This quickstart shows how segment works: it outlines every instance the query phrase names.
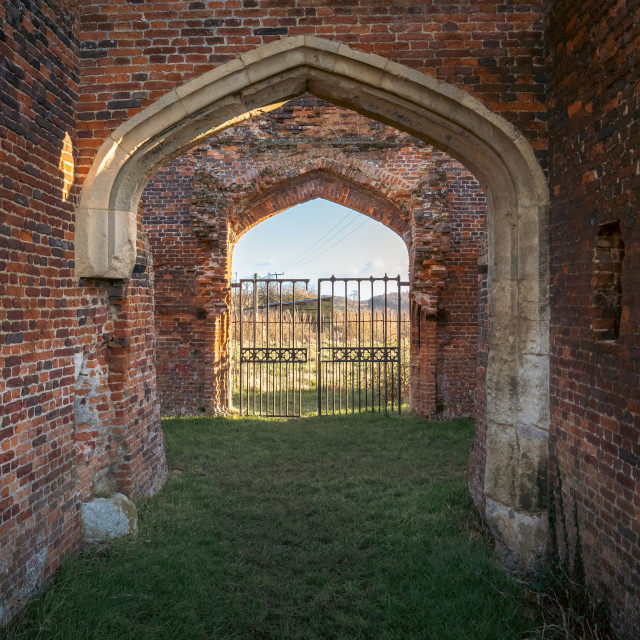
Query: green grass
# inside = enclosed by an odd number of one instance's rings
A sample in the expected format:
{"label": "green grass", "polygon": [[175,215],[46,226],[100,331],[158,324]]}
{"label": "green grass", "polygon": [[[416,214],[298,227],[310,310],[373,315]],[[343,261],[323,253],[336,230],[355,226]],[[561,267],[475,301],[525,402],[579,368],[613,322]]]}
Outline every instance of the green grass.
{"label": "green grass", "polygon": [[[365,390],[362,388],[360,400],[358,396],[358,391],[356,387],[349,395],[347,408],[344,391],[342,397],[342,407],[340,407],[340,398],[337,390],[334,397],[331,392],[323,391],[322,402],[322,415],[330,417],[339,413],[353,415],[367,413],[371,408],[371,391],[367,390],[367,399],[365,403]],[[303,417],[309,417],[318,416],[318,395],[317,386],[310,389],[305,389],[297,396],[294,404],[293,392],[290,392],[289,401],[289,413],[292,414],[299,409],[299,397],[301,401],[301,413]],[[249,415],[247,415],[247,396],[245,391],[243,398],[243,417],[259,417],[260,409],[260,396],[256,392],[256,411],[253,415],[253,396],[251,390],[249,394]],[[267,409],[273,415],[273,395],[263,393],[263,417],[267,416]],[[234,391],[232,395],[232,413],[239,415],[240,411],[240,396],[238,391]],[[387,400],[387,413],[398,413],[398,407],[395,395],[392,406],[390,394]],[[402,413],[408,413],[410,407],[404,398],[402,405]],[[374,403],[374,412],[378,412],[378,398],[376,395]],[[279,413],[279,397],[276,393],[276,413]],[[283,414],[286,410],[286,397],[283,393]],[[384,397],[380,403],[381,413],[384,413]],[[269,410],[267,406],[267,398],[269,398]]]}
{"label": "green grass", "polygon": [[76,555],[63,564],[51,588],[29,605],[22,616],[6,633],[6,639],[176,640],[225,638],[286,639],[340,638],[470,640],[523,638],[533,623],[517,614],[526,597],[498,565],[465,488],[465,468],[474,430],[471,421],[426,422],[412,417],[389,417],[370,414],[355,417],[311,418],[302,420],[178,419],[164,421],[170,472],[169,482],[160,494],[140,505],[140,533],[136,541],[122,540],[103,550]]}

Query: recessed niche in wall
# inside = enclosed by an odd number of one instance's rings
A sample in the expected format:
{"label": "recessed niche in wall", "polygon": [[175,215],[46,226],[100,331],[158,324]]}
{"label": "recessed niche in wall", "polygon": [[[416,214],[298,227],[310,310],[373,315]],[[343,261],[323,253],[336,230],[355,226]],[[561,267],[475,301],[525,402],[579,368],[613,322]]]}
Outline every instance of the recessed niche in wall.
{"label": "recessed niche in wall", "polygon": [[619,220],[599,225],[593,259],[594,269],[592,282],[593,300],[593,308],[592,327],[597,341],[615,341],[619,335],[622,310],[622,266],[625,252]]}

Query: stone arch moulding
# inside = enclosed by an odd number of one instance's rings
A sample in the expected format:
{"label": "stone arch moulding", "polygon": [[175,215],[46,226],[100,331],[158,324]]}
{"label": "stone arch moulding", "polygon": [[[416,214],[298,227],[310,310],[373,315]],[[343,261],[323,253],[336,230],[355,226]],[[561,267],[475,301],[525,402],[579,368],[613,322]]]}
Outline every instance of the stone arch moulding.
{"label": "stone arch moulding", "polygon": [[549,196],[546,181],[528,142],[515,128],[464,91],[382,57],[353,50],[339,42],[305,36],[281,39],[246,53],[174,89],[113,131],[101,146],[84,183],[76,219],[76,275],[112,279],[128,278],[134,265],[137,205],[146,181],[159,166],[215,132],[308,91],[314,95],[410,133],[458,159],[476,176],[487,195],[489,264],[489,355],[486,380],[487,410],[486,465],[484,479],[485,514],[506,563],[523,569],[535,567],[547,548],[546,493],[549,412],[548,383],[548,264],[547,215]]}

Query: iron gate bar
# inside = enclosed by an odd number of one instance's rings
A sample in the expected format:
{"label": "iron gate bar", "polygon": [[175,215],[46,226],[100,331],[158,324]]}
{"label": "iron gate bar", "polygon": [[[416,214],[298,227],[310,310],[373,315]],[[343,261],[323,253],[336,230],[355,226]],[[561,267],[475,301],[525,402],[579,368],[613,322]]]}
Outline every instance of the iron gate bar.
{"label": "iron gate bar", "polygon": [[[335,282],[332,282],[332,342],[331,344],[335,346],[337,339],[337,332],[339,331],[339,327],[336,322],[336,316],[335,318],[336,308],[335,304],[336,298],[336,293]],[[340,367],[332,369],[332,387],[335,391],[336,385],[340,389],[342,385],[341,375],[342,373]],[[337,405],[339,413],[341,410],[341,398],[339,393],[338,396],[338,400],[336,405],[336,397],[334,392],[332,396],[332,411],[335,415]]]}
{"label": "iron gate bar", "polygon": [[[361,282],[359,279],[357,283],[358,291],[358,312],[357,333],[357,337],[358,345],[362,344],[361,343]],[[358,409],[360,413],[362,406],[360,389],[361,391],[361,368],[359,363],[358,368]]]}
{"label": "iron gate bar", "polygon": [[[387,308],[388,304],[387,293],[388,284],[386,279],[386,275],[385,273],[384,288],[384,310],[383,333],[383,341],[386,346],[387,343]],[[388,389],[387,366],[384,369],[384,379],[385,401],[384,406],[387,407],[388,405]]]}
{"label": "iron gate bar", "polygon": [[401,282],[398,283],[397,308],[397,334],[398,356],[397,376],[398,396],[398,414],[402,414],[401,399],[402,375],[400,358],[401,359],[402,322],[402,309]]}
{"label": "iron gate bar", "polygon": [[[373,346],[374,343],[374,322],[375,318],[374,299],[374,279],[372,275],[370,278],[371,291],[370,292],[370,300],[371,324],[370,341]],[[372,385],[371,394],[371,406],[372,412],[375,408],[374,385],[374,363],[372,360],[371,365],[371,381]]]}

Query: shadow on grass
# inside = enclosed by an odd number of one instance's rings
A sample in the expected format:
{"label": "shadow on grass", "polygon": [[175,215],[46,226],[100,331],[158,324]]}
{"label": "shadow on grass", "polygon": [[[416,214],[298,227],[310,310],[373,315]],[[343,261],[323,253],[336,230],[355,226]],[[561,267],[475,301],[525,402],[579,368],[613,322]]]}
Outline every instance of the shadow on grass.
{"label": "shadow on grass", "polygon": [[163,420],[170,471],[169,483],[157,496],[140,504],[140,533],[137,540],[122,540],[105,549],[89,551],[67,560],[52,585],[5,634],[8,639],[167,639],[252,638],[287,639],[344,638],[499,639],[522,638],[534,624],[518,614],[525,595],[498,566],[465,487],[465,468],[473,436],[473,422],[463,420],[428,423],[418,418],[371,415],[269,420],[232,418]]}

